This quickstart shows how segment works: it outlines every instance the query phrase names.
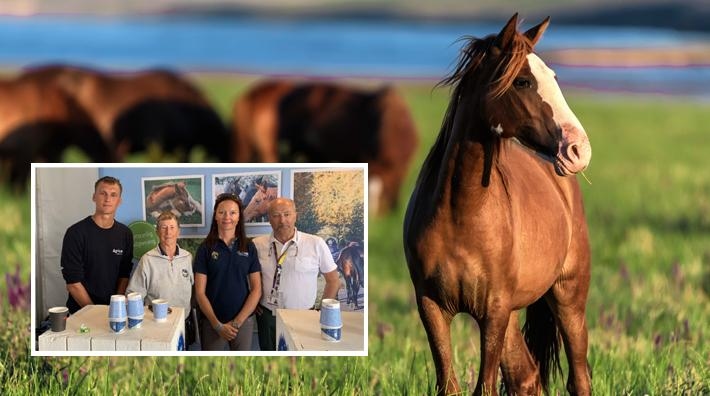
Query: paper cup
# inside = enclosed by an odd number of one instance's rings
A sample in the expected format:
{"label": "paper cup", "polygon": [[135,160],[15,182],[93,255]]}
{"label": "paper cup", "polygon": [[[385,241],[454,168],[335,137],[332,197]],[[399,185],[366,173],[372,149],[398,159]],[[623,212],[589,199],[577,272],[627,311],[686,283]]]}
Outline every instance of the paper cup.
{"label": "paper cup", "polygon": [[128,328],[131,329],[136,328],[140,328],[142,325],[143,320],[143,316],[142,315],[139,317],[133,317],[129,316],[128,319]]}
{"label": "paper cup", "polygon": [[66,321],[68,314],[68,307],[53,307],[49,309],[49,313],[51,325],[51,331],[56,332],[60,332],[66,330]]}
{"label": "paper cup", "polygon": [[340,301],[333,299],[323,299],[321,303],[320,320],[320,324],[330,327],[341,327],[342,323],[340,307]]}
{"label": "paper cup", "polygon": [[124,322],[127,316],[126,303],[126,297],[123,295],[112,295],[110,301],[109,310],[108,314],[109,318],[120,319],[124,319]]}
{"label": "paper cup", "polygon": [[321,324],[321,338],[326,341],[333,342],[338,342],[341,340],[342,332],[342,326],[329,326]]}
{"label": "paper cup", "polygon": [[125,318],[121,319],[117,318],[109,318],[109,326],[111,330],[115,333],[121,333],[125,331],[126,325],[126,320]]}
{"label": "paper cup", "polygon": [[153,313],[155,321],[160,322],[164,322],[167,320],[168,310],[168,301],[165,299],[156,299],[152,301]]}
{"label": "paper cup", "polygon": [[127,297],[128,301],[127,312],[129,318],[142,318],[144,314],[144,310],[143,299],[140,293],[133,292],[128,294]]}

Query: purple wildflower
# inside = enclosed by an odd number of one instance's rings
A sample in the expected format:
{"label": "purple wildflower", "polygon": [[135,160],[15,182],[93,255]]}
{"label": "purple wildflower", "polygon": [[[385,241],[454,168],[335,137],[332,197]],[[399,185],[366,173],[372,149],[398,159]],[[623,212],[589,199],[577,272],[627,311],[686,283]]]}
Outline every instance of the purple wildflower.
{"label": "purple wildflower", "polygon": [[8,297],[8,301],[11,307],[18,310],[22,310],[29,309],[30,301],[30,286],[29,282],[24,285],[20,277],[20,267],[18,263],[15,274],[6,273],[6,282]]}
{"label": "purple wildflower", "polygon": [[619,273],[623,281],[627,283],[629,282],[630,276],[629,270],[627,264],[626,266],[626,262],[622,260],[619,267]]}

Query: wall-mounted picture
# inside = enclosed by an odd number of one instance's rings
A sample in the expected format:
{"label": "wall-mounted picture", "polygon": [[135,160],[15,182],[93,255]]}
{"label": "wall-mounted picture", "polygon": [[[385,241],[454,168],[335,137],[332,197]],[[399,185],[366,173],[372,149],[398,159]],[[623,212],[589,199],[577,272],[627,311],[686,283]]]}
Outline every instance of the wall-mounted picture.
{"label": "wall-mounted picture", "polygon": [[344,302],[351,309],[361,309],[363,295],[365,258],[364,223],[364,176],[364,171],[360,169],[342,169],[320,170],[293,170],[291,191],[298,212],[296,225],[298,230],[318,235],[325,240],[346,286],[347,295]]}
{"label": "wall-mounted picture", "polygon": [[263,171],[261,172],[250,172],[226,174],[218,174],[213,176],[213,197],[216,198],[219,194],[226,193],[231,193],[237,195],[244,205],[244,210],[245,224],[250,225],[268,225],[268,207],[271,201],[280,196],[281,192],[281,171]]}
{"label": "wall-mounted picture", "polygon": [[179,219],[181,227],[204,227],[204,177],[200,175],[189,175],[185,176],[151,177],[142,178],[142,191],[144,220],[156,225],[156,218],[164,211],[172,211]]}

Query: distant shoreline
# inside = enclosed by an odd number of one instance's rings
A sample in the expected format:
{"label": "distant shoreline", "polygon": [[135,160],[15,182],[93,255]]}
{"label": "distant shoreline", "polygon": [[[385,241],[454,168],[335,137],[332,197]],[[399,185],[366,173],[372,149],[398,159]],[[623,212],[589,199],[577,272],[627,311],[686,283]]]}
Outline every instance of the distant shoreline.
{"label": "distant shoreline", "polygon": [[443,7],[419,2],[382,4],[347,2],[336,2],[325,5],[312,2],[300,6],[288,1],[262,2],[239,1],[229,2],[204,2],[197,5],[183,1],[149,2],[127,1],[123,3],[83,1],[57,2],[47,2],[39,1],[28,4],[20,1],[0,2],[0,16],[81,15],[112,16],[147,15],[178,16],[183,15],[226,18],[299,19],[309,18],[347,20],[368,20],[375,21],[402,20],[425,23],[453,23],[471,22],[502,23],[516,11],[524,21],[536,22],[549,15],[556,25],[635,27],[669,29],[710,33],[710,2],[699,0],[638,0],[633,2],[603,1],[596,3],[554,4],[543,6],[526,5],[517,7],[504,1],[500,6],[482,6],[464,3]]}

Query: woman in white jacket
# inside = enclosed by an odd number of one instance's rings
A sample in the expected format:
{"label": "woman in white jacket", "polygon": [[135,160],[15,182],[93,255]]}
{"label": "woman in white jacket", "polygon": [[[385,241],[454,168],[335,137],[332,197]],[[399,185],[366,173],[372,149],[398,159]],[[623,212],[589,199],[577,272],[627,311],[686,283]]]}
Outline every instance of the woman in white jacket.
{"label": "woman in white jacket", "polygon": [[157,231],[159,238],[159,244],[153,249],[145,253],[141,258],[129,281],[126,292],[137,292],[143,296],[145,305],[150,306],[152,300],[160,298],[167,299],[170,306],[179,306],[184,308],[184,314],[187,319],[191,309],[192,286],[194,282],[192,263],[193,259],[191,253],[179,247],[177,241],[180,231],[178,219],[174,213],[167,211],[160,214],[157,220]]}

